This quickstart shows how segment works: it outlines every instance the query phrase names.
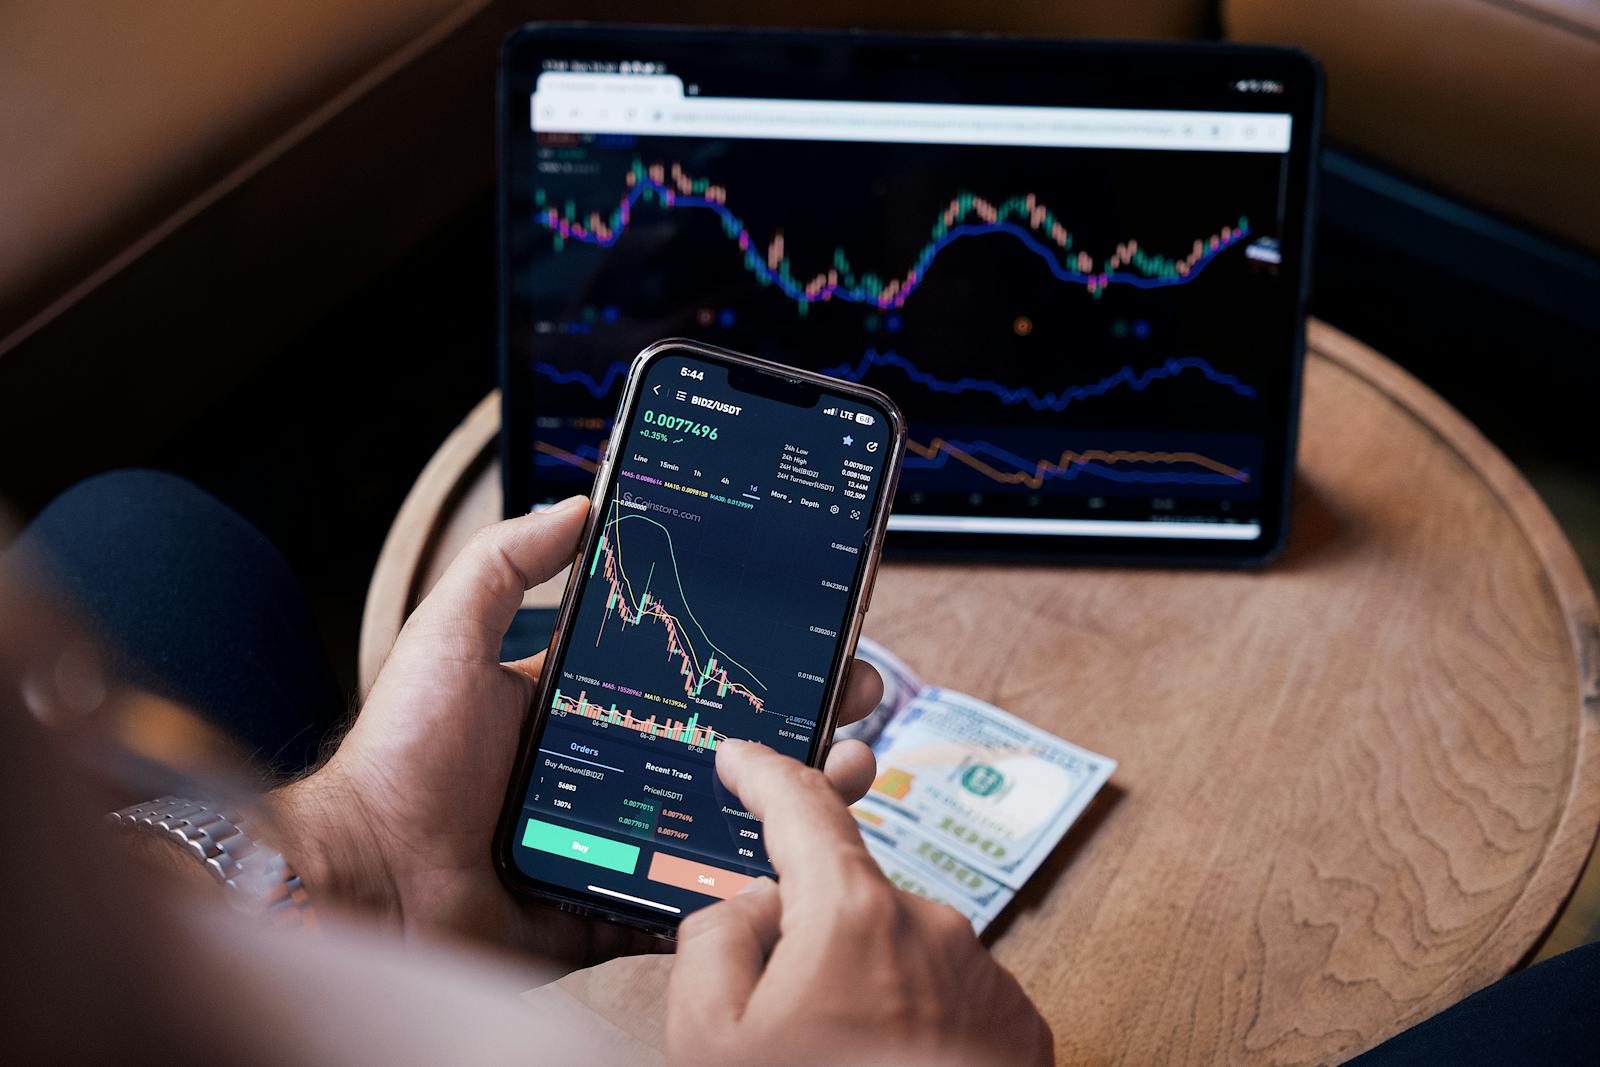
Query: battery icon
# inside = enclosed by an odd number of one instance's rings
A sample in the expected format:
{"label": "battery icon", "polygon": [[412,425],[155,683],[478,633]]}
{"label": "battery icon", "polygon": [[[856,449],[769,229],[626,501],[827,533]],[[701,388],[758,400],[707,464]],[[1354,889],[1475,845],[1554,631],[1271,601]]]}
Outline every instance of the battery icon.
{"label": "battery icon", "polygon": [[869,426],[874,425],[875,419],[871,414],[863,412],[859,412],[855,414],[855,421],[859,424]]}

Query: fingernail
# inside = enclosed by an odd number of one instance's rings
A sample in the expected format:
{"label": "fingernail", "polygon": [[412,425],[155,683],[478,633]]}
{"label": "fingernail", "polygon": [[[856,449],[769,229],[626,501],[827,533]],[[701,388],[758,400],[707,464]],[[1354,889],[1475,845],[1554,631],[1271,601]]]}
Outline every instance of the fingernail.
{"label": "fingernail", "polygon": [[546,509],[547,514],[563,513],[574,509],[582,503],[587,501],[589,497],[579,494],[565,499]]}
{"label": "fingernail", "polygon": [[718,745],[718,751],[735,750],[751,743],[749,742],[735,738],[729,737],[721,740]]}
{"label": "fingernail", "polygon": [[771,877],[761,876],[745,884],[735,895],[740,896],[751,893],[763,891],[776,886],[775,882]]}

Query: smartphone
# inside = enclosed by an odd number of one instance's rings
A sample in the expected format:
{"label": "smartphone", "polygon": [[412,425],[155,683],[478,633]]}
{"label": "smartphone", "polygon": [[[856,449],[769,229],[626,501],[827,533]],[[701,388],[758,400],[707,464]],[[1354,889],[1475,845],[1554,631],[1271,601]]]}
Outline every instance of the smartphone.
{"label": "smartphone", "polygon": [[649,346],[632,361],[606,452],[598,465],[590,511],[519,753],[494,846],[496,866],[510,886],[567,910],[672,936],[682,916],[734,894],[756,876],[771,875],[760,824],[717,779],[716,748],[727,738],[754,740],[815,766],[826,756],[861,623],[867,609],[904,446],[903,418],[892,400],[876,390],[690,341],[668,340]]}

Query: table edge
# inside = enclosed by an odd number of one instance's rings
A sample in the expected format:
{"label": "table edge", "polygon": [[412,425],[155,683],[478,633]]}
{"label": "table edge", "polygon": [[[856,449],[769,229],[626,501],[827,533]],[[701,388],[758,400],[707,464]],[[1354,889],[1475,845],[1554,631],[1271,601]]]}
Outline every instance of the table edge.
{"label": "table edge", "polygon": [[[1574,653],[1578,684],[1577,739],[1570,787],[1563,810],[1542,855],[1519,896],[1493,932],[1480,943],[1465,962],[1450,973],[1387,1032],[1370,1037],[1372,1045],[1432,1015],[1464,995],[1509,973],[1523,960],[1531,958],[1554,927],[1577,884],[1600,832],[1600,606],[1574,549],[1553,514],[1517,468],[1481,431],[1431,388],[1397,364],[1335,328],[1314,320],[1308,327],[1308,348],[1368,383],[1406,411],[1467,463],[1500,503],[1530,545],[1553,592]],[[1561,889],[1547,901],[1530,900],[1530,892],[1553,884]],[[1525,944],[1519,933],[1532,918],[1536,935]],[[1465,973],[1472,988],[1463,992],[1457,984]],[[1439,993],[1450,985],[1448,999]]]}
{"label": "table edge", "polygon": [[[1534,552],[1554,594],[1575,655],[1578,678],[1577,737],[1571,783],[1565,805],[1539,863],[1495,930],[1385,1034],[1369,1035],[1373,1043],[1436,1012],[1462,996],[1462,978],[1475,989],[1502,976],[1534,953],[1553,927],[1578,881],[1600,828],[1600,610],[1578,557],[1556,519],[1520,472],[1481,431],[1427,385],[1388,358],[1330,325],[1314,320],[1307,325],[1307,355],[1324,359],[1370,384],[1462,458],[1504,508]],[[406,498],[384,542],[370,584],[360,632],[358,662],[360,691],[365,696],[416,598],[424,561],[442,532],[451,499],[470,485],[470,473],[494,455],[500,419],[500,393],[495,389],[478,404],[434,454]]]}
{"label": "table edge", "polygon": [[423,562],[437,543],[452,501],[470,484],[469,473],[492,456],[502,417],[499,389],[488,392],[434,452],[406,496],[386,534],[368,586],[358,638],[357,681],[359,699],[364,701],[408,615],[420,597],[418,587]]}

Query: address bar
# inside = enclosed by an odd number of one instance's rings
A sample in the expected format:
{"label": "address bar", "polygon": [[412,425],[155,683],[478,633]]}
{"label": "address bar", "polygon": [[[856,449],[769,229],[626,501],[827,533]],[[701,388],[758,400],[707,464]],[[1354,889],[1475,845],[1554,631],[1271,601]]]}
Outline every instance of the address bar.
{"label": "address bar", "polygon": [[668,96],[633,98],[540,89],[532,95],[531,120],[535,133],[602,133],[668,136],[866,142],[1285,153],[1289,149],[1291,120],[1288,114],[1160,110],[726,98],[701,98]]}

